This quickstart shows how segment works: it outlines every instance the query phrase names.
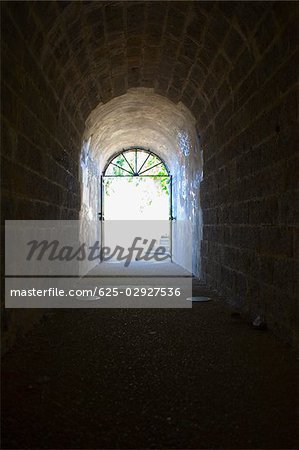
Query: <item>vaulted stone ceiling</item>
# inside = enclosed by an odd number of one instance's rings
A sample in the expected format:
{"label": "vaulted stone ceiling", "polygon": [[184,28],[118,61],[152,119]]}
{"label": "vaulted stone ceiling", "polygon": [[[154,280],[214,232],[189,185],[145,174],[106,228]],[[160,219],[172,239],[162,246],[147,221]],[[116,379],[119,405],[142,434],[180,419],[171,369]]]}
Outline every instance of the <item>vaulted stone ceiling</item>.
{"label": "vaulted stone ceiling", "polygon": [[[234,83],[242,80],[252,68],[273,36],[280,32],[280,23],[288,12],[289,4],[279,2],[273,7],[272,2],[86,2],[61,2],[9,2],[14,22],[20,21],[19,32],[33,50],[35,58],[46,73],[58,97],[70,115],[77,118],[77,124],[83,124],[89,113],[98,103],[107,101],[126,92],[128,88],[141,86],[155,88],[156,92],[166,96],[176,102],[181,101],[191,109],[203,130],[224,100],[231,97]],[[259,82],[255,78],[251,83]]]}
{"label": "vaulted stone ceiling", "polygon": [[[176,105],[165,97],[153,92],[152,88],[139,88],[130,88],[127,93],[95,108],[87,120],[84,138],[87,142],[91,136],[90,146],[93,150],[93,154],[102,165],[116,152],[127,147],[134,146],[148,148],[157,153],[168,163],[173,171],[174,165],[186,157],[192,161],[195,167],[201,169],[195,161],[200,159],[195,128],[195,120],[187,108],[180,102]],[[185,164],[182,160],[181,166]]]}

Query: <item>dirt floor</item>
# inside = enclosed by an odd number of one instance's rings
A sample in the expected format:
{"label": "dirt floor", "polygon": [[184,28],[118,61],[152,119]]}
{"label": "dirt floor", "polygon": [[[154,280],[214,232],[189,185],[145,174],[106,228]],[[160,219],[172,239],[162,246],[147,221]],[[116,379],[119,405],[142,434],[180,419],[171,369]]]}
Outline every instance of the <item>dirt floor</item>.
{"label": "dirt floor", "polygon": [[[194,304],[192,309],[119,309],[59,310],[52,312],[5,356],[2,365],[2,429],[4,449],[194,449],[267,449],[298,449],[297,421],[298,363],[291,349],[276,340],[270,332],[255,330],[241,318],[232,316],[232,310],[216,297],[211,302]],[[195,287],[194,294],[206,294],[205,290],[199,285]]]}

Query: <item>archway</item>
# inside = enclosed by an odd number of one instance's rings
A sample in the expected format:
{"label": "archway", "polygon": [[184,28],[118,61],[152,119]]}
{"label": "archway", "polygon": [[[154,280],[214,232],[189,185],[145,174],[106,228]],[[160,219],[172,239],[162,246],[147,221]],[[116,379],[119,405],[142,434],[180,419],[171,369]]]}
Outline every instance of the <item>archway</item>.
{"label": "archway", "polygon": [[[176,104],[148,88],[135,88],[130,90],[125,94],[97,107],[87,119],[81,156],[81,178],[82,182],[81,209],[81,218],[84,223],[83,227],[89,234],[90,222],[96,221],[102,213],[107,221],[107,213],[99,187],[101,183],[101,176],[110,174],[107,171],[109,164],[125,150],[139,149],[141,151],[150,151],[152,155],[159,158],[158,163],[163,162],[166,169],[164,175],[171,175],[171,199],[167,201],[172,203],[172,210],[168,207],[163,208],[165,212],[164,219],[169,223],[169,218],[175,217],[177,223],[188,223],[192,229],[192,273],[200,275],[200,245],[202,229],[202,225],[199,188],[202,176],[202,155],[194,118],[188,109],[181,103]],[[184,251],[183,238],[186,232],[178,233],[174,231],[172,236],[173,252],[173,260],[186,268],[186,263],[180,256]],[[128,172],[123,172],[133,180],[141,178],[134,175],[134,152],[132,152],[132,168],[125,162]]]}
{"label": "archway", "polygon": [[145,149],[141,147],[131,147],[133,148],[124,149],[112,157],[108,162],[103,172],[101,179],[101,211],[100,215],[101,219],[116,220],[172,220],[172,177],[164,161],[150,149]]}
{"label": "archway", "polygon": [[[114,154],[108,161],[101,177],[101,211],[99,215],[102,222],[101,231],[102,246],[109,245],[109,241],[114,240],[115,222],[111,232],[111,221],[119,221],[119,235],[123,234],[125,229],[136,228],[132,222],[144,221],[147,233],[152,228],[150,224],[154,221],[159,221],[158,231],[152,235],[156,241],[156,247],[162,244],[170,258],[172,258],[172,177],[164,161],[156,154],[152,150],[141,147],[131,147]],[[130,221],[131,225],[124,226],[123,221]],[[137,230],[144,229],[139,223]]]}

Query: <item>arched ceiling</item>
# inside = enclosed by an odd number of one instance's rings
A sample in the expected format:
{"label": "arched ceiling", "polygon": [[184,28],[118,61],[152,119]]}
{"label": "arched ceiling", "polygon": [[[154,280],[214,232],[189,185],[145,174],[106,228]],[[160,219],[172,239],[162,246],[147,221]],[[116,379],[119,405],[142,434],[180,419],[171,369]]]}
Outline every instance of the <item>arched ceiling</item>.
{"label": "arched ceiling", "polygon": [[[57,98],[62,102],[72,118],[83,124],[89,114],[100,102],[104,103],[134,87],[150,87],[175,102],[181,101],[190,109],[203,128],[216,111],[219,103],[223,104],[223,97],[232,95],[231,85],[234,81],[234,63],[246,51],[249,66],[238,69],[248,71],[258,54],[253,37],[258,27],[269,12],[270,2],[256,2],[148,1],[119,1],[113,2],[99,1],[50,2],[10,2],[9,8],[13,10],[14,20],[19,21],[23,37],[29,44],[57,94]],[[264,20],[265,33],[277,23]]]}
{"label": "arched ceiling", "polygon": [[116,152],[131,146],[140,146],[150,149],[155,152],[167,162],[170,167],[174,165],[176,161],[182,160],[191,153],[193,157],[197,147],[197,139],[194,118],[186,107],[181,103],[176,104],[160,95],[155,93],[153,89],[147,88],[132,88],[125,94],[97,107],[90,115],[86,123],[85,137],[87,141],[91,136],[91,147],[94,155],[99,161],[102,166]]}

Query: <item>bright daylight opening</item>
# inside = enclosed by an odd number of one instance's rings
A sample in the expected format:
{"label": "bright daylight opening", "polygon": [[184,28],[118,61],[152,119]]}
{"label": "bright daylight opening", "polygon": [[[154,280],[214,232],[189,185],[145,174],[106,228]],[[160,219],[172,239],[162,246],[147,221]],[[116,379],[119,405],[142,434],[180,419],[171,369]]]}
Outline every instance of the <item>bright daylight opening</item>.
{"label": "bright daylight opening", "polygon": [[122,152],[113,158],[107,166],[102,179],[103,199],[103,217],[107,220],[168,220],[171,215],[171,178],[163,161],[151,151],[138,148],[134,148]]}

